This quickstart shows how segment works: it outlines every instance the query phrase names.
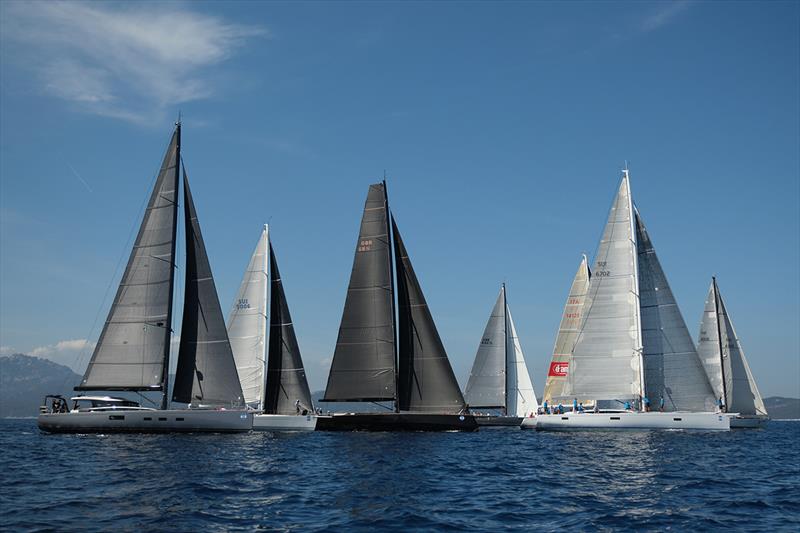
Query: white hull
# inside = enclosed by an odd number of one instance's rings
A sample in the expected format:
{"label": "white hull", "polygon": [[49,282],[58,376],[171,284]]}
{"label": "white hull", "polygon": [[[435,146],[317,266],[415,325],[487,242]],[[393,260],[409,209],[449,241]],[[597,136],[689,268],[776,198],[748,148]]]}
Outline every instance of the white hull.
{"label": "white hull", "polygon": [[729,415],[731,428],[763,428],[769,423],[770,418],[765,416],[751,415],[752,416],[744,415],[732,414]]}
{"label": "white hull", "polygon": [[317,416],[312,414],[306,415],[287,415],[265,414],[256,414],[253,418],[253,430],[258,431],[315,431],[317,420]]}
{"label": "white hull", "polygon": [[246,432],[252,429],[253,414],[243,410],[177,409],[166,410],[124,409],[109,409],[93,411],[74,411],[66,413],[51,413],[39,415],[37,422],[42,431],[57,433],[160,433],[183,432]]}
{"label": "white hull", "polygon": [[571,413],[544,415],[537,415],[536,429],[548,431],[596,430],[678,430],[726,431],[730,429],[730,417],[715,413],[677,412],[602,412],[575,414]]}
{"label": "white hull", "polygon": [[537,428],[538,420],[538,415],[536,416],[523,418],[523,419],[519,427],[524,430],[528,429],[528,430]]}

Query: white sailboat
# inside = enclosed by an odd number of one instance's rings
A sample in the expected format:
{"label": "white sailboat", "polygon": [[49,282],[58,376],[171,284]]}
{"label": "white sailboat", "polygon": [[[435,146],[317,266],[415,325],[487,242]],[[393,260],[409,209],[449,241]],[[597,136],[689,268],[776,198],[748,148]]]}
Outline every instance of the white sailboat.
{"label": "white sailboat", "polygon": [[479,426],[518,426],[524,417],[531,417],[538,409],[538,405],[524,357],[507,301],[505,284],[503,284],[482,336],[465,392],[465,399],[472,410],[483,409],[499,410],[501,415],[474,415]]}
{"label": "white sailboat", "polygon": [[704,365],[709,379],[719,400],[721,410],[729,414],[732,428],[753,428],[762,427],[768,423],[769,417],[737,335],[716,282],[713,276],[706,301],[699,334],[698,352]]}
{"label": "white sailboat", "polygon": [[315,429],[317,420],[313,405],[274,253],[269,237],[269,228],[265,225],[250,260],[229,316],[228,332],[245,401],[250,409],[254,411],[253,429],[268,431],[284,430],[299,431]]}
{"label": "white sailboat", "polygon": [[603,429],[680,429],[729,430],[728,418],[713,412],[713,393],[641,218],[633,206],[628,172],[625,168],[596,256],[579,331],[572,353],[564,389],[575,399],[590,399],[592,412],[563,408],[537,416],[536,428],[542,430]]}

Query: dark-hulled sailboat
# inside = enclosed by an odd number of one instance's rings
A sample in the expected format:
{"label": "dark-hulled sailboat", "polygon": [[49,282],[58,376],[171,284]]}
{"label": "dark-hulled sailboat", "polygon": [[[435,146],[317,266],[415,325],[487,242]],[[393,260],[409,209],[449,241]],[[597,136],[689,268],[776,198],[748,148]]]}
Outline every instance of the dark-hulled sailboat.
{"label": "dark-hulled sailboat", "polygon": [[[368,431],[475,431],[477,427],[474,417],[466,412],[466,405],[394,219],[390,215],[385,182],[370,185],[363,214],[346,301],[323,402],[394,402],[394,410],[389,412],[335,414],[331,417],[319,418],[317,430]],[[397,302],[395,306],[395,271]]]}
{"label": "dark-hulled sailboat", "polygon": [[63,397],[49,397],[53,404],[42,406],[38,424],[43,431],[80,433],[103,432],[233,432],[250,431],[253,416],[244,409],[243,397],[185,169],[183,174],[186,245],[186,272],[183,316],[173,401],[189,404],[187,409],[169,409],[168,384],[178,210],[178,194],[181,165],[181,125],[177,123],[147,207],[125,271],[88,367],[76,391],[162,392],[161,409],[143,407],[131,400],[106,396],[74,396],[71,409]]}

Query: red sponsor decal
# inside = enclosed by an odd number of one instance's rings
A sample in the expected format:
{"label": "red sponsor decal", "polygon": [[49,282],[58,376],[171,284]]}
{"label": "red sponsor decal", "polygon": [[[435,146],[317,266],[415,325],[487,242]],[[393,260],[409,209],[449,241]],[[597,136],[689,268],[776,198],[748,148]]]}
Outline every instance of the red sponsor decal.
{"label": "red sponsor decal", "polygon": [[548,375],[556,377],[563,377],[567,376],[569,364],[568,362],[551,362],[549,371]]}

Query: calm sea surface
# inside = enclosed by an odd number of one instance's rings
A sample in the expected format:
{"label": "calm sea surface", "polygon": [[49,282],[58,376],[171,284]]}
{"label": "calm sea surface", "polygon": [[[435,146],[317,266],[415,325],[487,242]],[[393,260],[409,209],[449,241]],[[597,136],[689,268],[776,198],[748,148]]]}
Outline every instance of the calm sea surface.
{"label": "calm sea surface", "polygon": [[800,422],[772,422],[766,429],[723,433],[646,432],[553,434],[504,429],[483,430],[477,433],[341,434],[319,432],[306,434],[67,436],[40,434],[33,420],[0,420],[0,526],[1,530],[116,531],[329,530],[333,531],[414,530],[630,530],[701,530],[800,531]]}

